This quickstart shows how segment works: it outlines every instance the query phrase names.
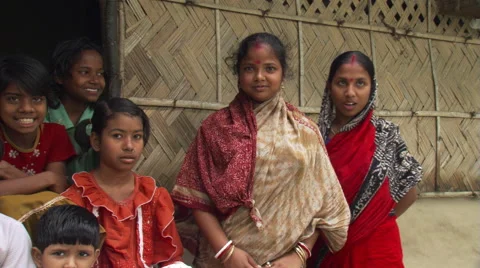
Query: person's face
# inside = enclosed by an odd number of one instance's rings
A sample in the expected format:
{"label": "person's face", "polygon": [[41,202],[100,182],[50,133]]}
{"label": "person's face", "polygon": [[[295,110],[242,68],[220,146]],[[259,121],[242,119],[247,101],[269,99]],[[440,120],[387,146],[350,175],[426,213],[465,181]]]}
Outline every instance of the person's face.
{"label": "person's face", "polygon": [[140,157],[144,147],[144,138],[143,125],[140,117],[135,117],[120,113],[111,118],[108,122],[100,137],[96,133],[92,133],[91,140],[92,148],[98,152],[100,152],[100,163],[116,170],[123,171],[132,169]]}
{"label": "person's face", "polygon": [[89,268],[93,266],[99,254],[99,249],[94,249],[93,245],[84,245],[78,244],[74,245],[60,244],[54,244],[47,247],[42,253],[38,248],[34,247],[32,250],[33,260],[38,268]]}
{"label": "person's face", "polygon": [[56,78],[56,82],[62,85],[66,95],[67,96],[81,102],[88,103],[92,103],[96,102],[103,91],[105,87],[105,82],[102,56],[96,50],[84,50],[81,54],[76,62],[72,66],[70,70],[70,76],[64,79]]}
{"label": "person's face", "polygon": [[31,134],[36,136],[38,127],[43,123],[47,110],[46,97],[44,96],[32,96],[20,89],[15,84],[10,83],[4,91],[0,95],[0,117],[3,123],[8,136],[13,137],[17,135],[26,135]]}
{"label": "person's face", "polygon": [[261,103],[270,99],[276,95],[281,89],[281,84],[283,80],[283,73],[281,64],[270,45],[262,43],[257,43],[250,48],[246,56],[241,61],[239,65],[239,85],[241,90],[242,90],[256,102]]}
{"label": "person's face", "polygon": [[361,111],[367,104],[370,96],[371,88],[371,78],[367,71],[362,66],[356,62],[351,63],[342,64],[335,74],[330,85],[332,101],[336,110],[336,118],[343,122],[347,122]]}

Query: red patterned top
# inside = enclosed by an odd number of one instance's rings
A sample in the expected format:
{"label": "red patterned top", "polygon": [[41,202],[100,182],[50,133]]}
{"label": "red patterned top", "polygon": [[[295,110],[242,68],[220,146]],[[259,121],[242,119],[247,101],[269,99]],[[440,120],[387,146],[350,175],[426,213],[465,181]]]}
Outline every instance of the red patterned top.
{"label": "red patterned top", "polygon": [[86,208],[98,217],[99,222],[105,229],[107,234],[96,267],[114,267],[119,268],[148,267],[157,263],[162,267],[182,260],[183,248],[175,226],[173,214],[174,210],[173,203],[166,189],[157,187],[153,178],[135,174],[135,189],[130,198],[121,202],[114,201],[96,182],[93,174],[86,172],[81,172],[73,175],[74,184],[62,194],[77,204]]}
{"label": "red patterned top", "polygon": [[25,150],[17,147],[13,144],[11,144],[3,131],[0,135],[4,141],[4,154],[2,159],[29,175],[34,175],[45,171],[46,166],[50,163],[57,162],[62,162],[67,160],[76,154],[68,136],[64,126],[54,123],[43,123],[40,129],[39,134],[32,149]]}

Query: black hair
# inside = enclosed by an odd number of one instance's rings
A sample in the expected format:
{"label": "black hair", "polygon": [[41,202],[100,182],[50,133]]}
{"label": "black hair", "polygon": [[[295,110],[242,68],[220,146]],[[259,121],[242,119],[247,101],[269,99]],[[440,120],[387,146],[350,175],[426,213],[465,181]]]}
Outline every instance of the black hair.
{"label": "black hair", "polygon": [[72,67],[79,59],[83,51],[93,50],[99,53],[103,57],[103,52],[100,46],[95,43],[86,37],[82,37],[77,39],[63,41],[57,45],[51,57],[51,70],[53,77],[57,77],[63,79],[69,78],[71,75],[70,71]]}
{"label": "black hair", "polygon": [[[56,46],[50,60],[50,71],[53,78],[66,79],[71,78],[71,69],[74,64],[79,60],[81,56],[84,51],[92,50],[98,52],[103,60],[104,56],[102,48],[90,39],[86,37],[80,37],[80,38],[71,40],[67,40],[60,43]],[[63,94],[64,94],[64,90],[62,90],[62,86],[58,84],[53,80],[52,86],[58,98]],[[104,77],[106,84],[105,88],[108,88],[107,84],[108,84],[107,74],[104,72]],[[50,107],[54,108],[58,107],[59,103],[56,103],[56,105]]]}
{"label": "black hair", "polygon": [[100,232],[98,220],[93,214],[86,209],[82,207],[74,205],[60,205],[49,208],[42,216],[37,224],[36,238],[35,236],[33,245],[39,249],[42,253],[48,246],[55,244],[61,244],[74,245],[78,244],[87,245],[91,245],[97,250],[100,246]]}
{"label": "black hair", "polygon": [[0,57],[0,93],[4,91],[10,84],[16,85],[19,89],[32,96],[42,96],[46,97],[48,106],[53,100],[53,93],[49,85],[51,80],[47,70],[43,64],[37,60],[28,56],[22,55],[12,55],[8,56]]}
{"label": "black hair", "polygon": [[241,61],[245,58],[248,53],[249,49],[257,44],[266,44],[270,46],[281,64],[283,77],[285,77],[287,73],[288,69],[287,58],[287,50],[285,46],[280,39],[276,36],[269,33],[264,32],[260,33],[256,33],[249,36],[242,40],[238,48],[234,62],[234,73],[239,75]]}
{"label": "black hair", "polygon": [[134,117],[138,117],[141,119],[143,127],[143,136],[144,144],[148,143],[148,139],[150,134],[150,125],[148,117],[142,109],[134,103],[126,98],[115,97],[105,101],[101,101],[96,104],[91,122],[92,122],[92,133],[96,133],[99,137],[107,126],[107,122],[119,113],[125,114]]}
{"label": "black hair", "polygon": [[352,61],[352,57],[355,56],[355,61],[365,69],[370,76],[372,86],[374,77],[375,79],[375,74],[374,65],[370,58],[363,53],[359,51],[348,51],[341,54],[335,58],[331,65],[327,81],[329,83],[331,83],[338,69],[344,64],[351,63]]}

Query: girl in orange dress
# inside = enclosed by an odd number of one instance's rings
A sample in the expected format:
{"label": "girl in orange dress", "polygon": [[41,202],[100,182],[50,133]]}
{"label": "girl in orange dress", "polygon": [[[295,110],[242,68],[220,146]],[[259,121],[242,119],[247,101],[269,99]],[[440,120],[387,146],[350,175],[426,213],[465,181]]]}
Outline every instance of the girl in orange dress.
{"label": "girl in orange dress", "polygon": [[122,98],[113,98],[107,102],[103,101],[97,104],[92,119],[92,131],[91,140],[92,148],[100,154],[100,164],[98,168],[90,172],[81,172],[73,175],[73,185],[62,194],[77,204],[88,209],[97,217],[107,233],[96,267],[114,267],[118,268],[131,267],[169,267],[174,268],[189,267],[182,262],[183,248],[175,226],[173,214],[174,210],[172,201],[166,189],[157,187],[153,178],[136,174],[131,170],[140,157],[144,147],[148,140],[150,129],[148,118],[142,110],[129,100]]}

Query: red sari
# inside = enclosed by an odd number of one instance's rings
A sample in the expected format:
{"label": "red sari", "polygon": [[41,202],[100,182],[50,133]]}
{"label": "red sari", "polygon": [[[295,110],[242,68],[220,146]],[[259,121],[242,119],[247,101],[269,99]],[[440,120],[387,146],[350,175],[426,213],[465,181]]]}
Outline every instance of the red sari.
{"label": "red sari", "polygon": [[330,253],[320,240],[313,249],[313,256],[309,261],[307,267],[346,267],[404,267],[400,236],[395,216],[392,211],[398,201],[420,180],[421,168],[415,160],[406,152],[406,148],[398,133],[398,128],[391,123],[373,116],[373,110],[370,110],[362,121],[350,130],[342,132],[334,136],[326,145],[329,156],[352,212],[352,221],[349,227],[347,241],[343,249],[334,254]]}

